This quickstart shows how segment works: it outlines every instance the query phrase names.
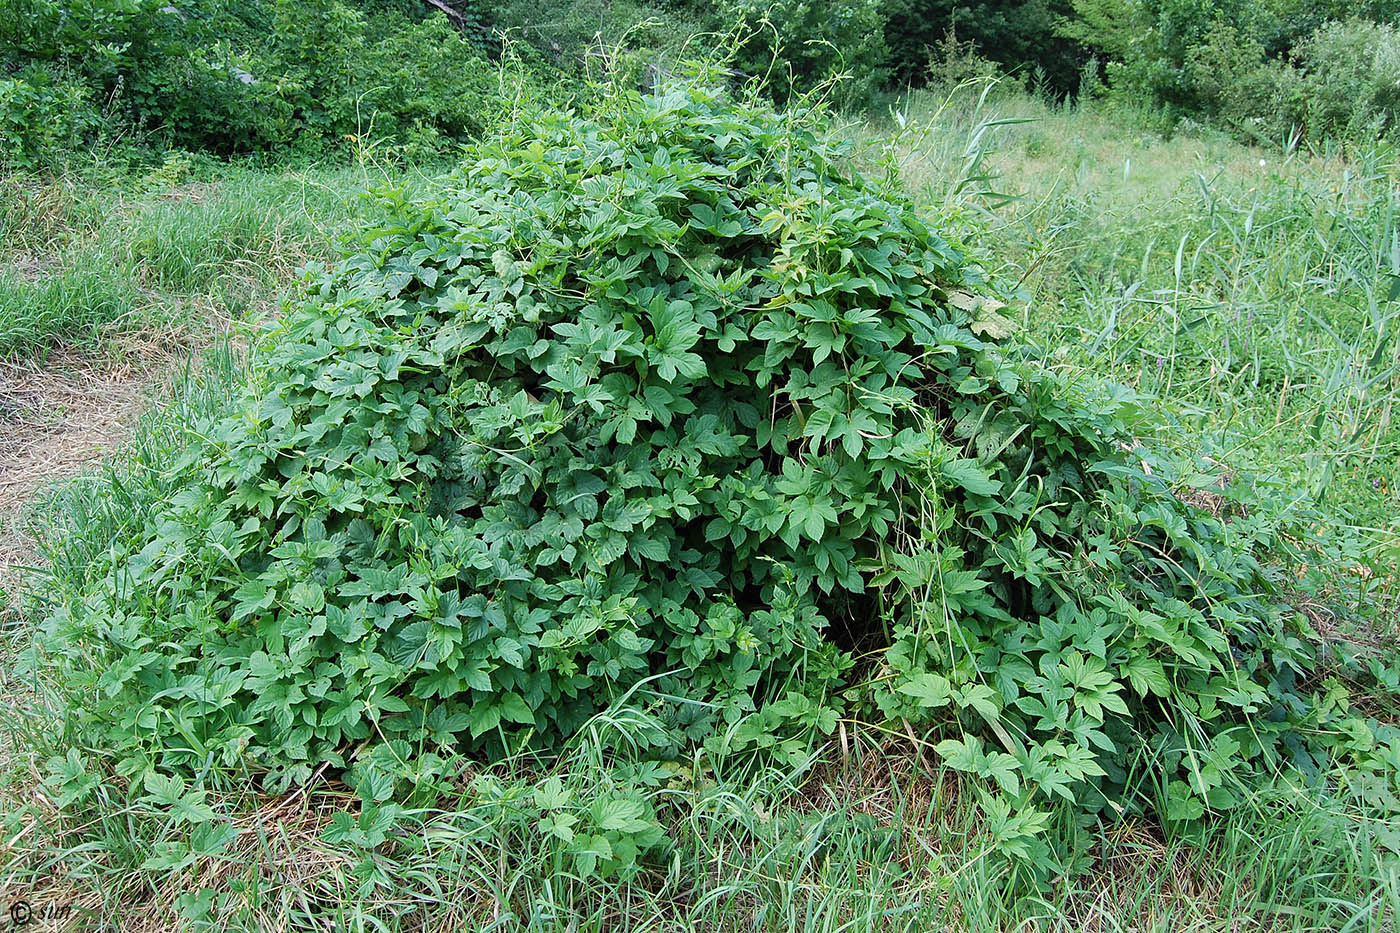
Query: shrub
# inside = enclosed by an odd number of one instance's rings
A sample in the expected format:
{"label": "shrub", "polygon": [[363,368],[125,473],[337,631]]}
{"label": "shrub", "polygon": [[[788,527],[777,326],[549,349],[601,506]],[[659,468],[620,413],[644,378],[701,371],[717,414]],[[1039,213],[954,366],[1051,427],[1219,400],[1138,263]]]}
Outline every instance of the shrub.
{"label": "shrub", "polygon": [[57,80],[44,69],[31,68],[13,77],[0,77],[0,163],[23,169],[34,168],[54,162],[100,123],[100,116],[82,85],[71,81]]}
{"label": "shrub", "polygon": [[977,44],[970,40],[961,42],[951,30],[930,53],[921,78],[934,88],[944,90],[954,88],[966,82],[984,84],[996,78],[998,73],[997,65],[979,54]]}
{"label": "shrub", "polygon": [[1303,42],[1296,54],[1302,73],[1303,94],[1309,135],[1318,139],[1334,136],[1364,139],[1395,132],[1400,123],[1400,32],[1394,25],[1353,19],[1326,25]]}
{"label": "shrub", "polygon": [[1373,140],[1394,129],[1400,109],[1400,85],[1395,76],[1400,68],[1400,36],[1392,26],[1356,19],[1326,25],[1294,46],[1290,60],[1270,58],[1263,43],[1223,20],[1217,21],[1187,53],[1181,77],[1196,110],[1254,140],[1277,143],[1299,136],[1318,142],[1329,139]]}
{"label": "shrub", "polygon": [[674,60],[675,54],[697,34],[716,27],[711,3],[688,3],[677,0],[618,0],[604,4],[586,0],[504,0],[492,6],[491,18],[495,29],[530,44],[544,62],[571,75],[587,74],[599,77],[615,64],[617,50],[661,67]]}
{"label": "shrub", "polygon": [[158,128],[187,142],[190,126],[220,123],[227,110],[225,100],[237,90],[236,76],[206,55],[229,20],[243,28],[218,0],[191,0],[175,6],[160,0],[11,0],[0,20],[0,59],[62,75],[85,89],[83,94],[143,129]]}
{"label": "shrub", "polygon": [[[1221,4],[1151,0],[1072,0],[1073,15],[1062,19],[1057,27],[1062,36],[1104,53],[1113,96],[1136,110],[1146,104],[1162,108],[1168,125],[1177,119],[1206,117],[1252,140],[1280,143],[1298,129],[1317,142],[1331,137],[1372,138],[1392,123],[1397,90],[1393,79],[1397,58],[1392,6],[1382,2],[1348,5],[1329,0],[1299,0],[1277,4],[1235,0]],[[1345,23],[1330,22],[1343,16],[1353,17]]]}
{"label": "shrub", "polygon": [[883,0],[882,5],[887,19],[884,35],[890,51],[892,77],[898,86],[921,85],[931,78],[925,71],[931,57],[941,58],[942,46],[957,47],[952,37],[972,45],[980,56],[1009,71],[1036,67],[1044,71],[1050,87],[1059,93],[1074,92],[1079,71],[1088,56],[1080,45],[1056,34],[1055,25],[1072,10],[1067,0],[997,0],[968,3],[964,0]]}
{"label": "shrub", "polygon": [[[52,118],[38,124],[64,131],[68,147],[87,140],[96,124],[89,101],[100,100],[125,122],[179,147],[232,154],[293,145],[312,150],[331,148],[373,133],[408,146],[410,156],[447,148],[478,136],[499,110],[498,69],[484,57],[482,29],[457,30],[441,12],[415,20],[395,8],[412,4],[377,4],[370,14],[338,0],[264,0],[235,6],[216,0],[199,0],[173,5],[160,0],[86,0],[68,5],[49,0],[11,0],[17,15],[0,18],[0,56],[24,65],[23,85],[7,82],[7,108],[13,122],[40,108]],[[65,75],[63,82],[36,83],[35,75]]]}
{"label": "shrub", "polygon": [[827,3],[810,0],[723,0],[719,7],[722,23],[748,32],[740,48],[734,65],[747,76],[763,79],[765,87],[781,105],[794,95],[805,93],[838,76],[846,76],[833,90],[833,101],[848,106],[862,103],[883,83],[889,54],[883,39],[884,18],[879,0],[833,0]]}
{"label": "shrub", "polygon": [[61,589],[39,639],[51,683],[76,717],[72,742],[110,754],[118,772],[151,788],[192,777],[223,784],[253,773],[280,788],[322,767],[353,768],[362,794],[387,799],[397,777],[448,774],[453,756],[556,747],[596,711],[639,705],[659,724],[643,737],[654,757],[694,747],[796,760],[847,711],[879,716],[885,729],[915,722],[949,765],[979,777],[998,847],[1025,856],[1057,803],[1084,812],[1146,810],[1186,822],[1238,803],[1251,785],[1289,767],[1317,775],[1334,753],[1386,777],[1399,738],[1347,712],[1342,687],[1319,681],[1307,622],[1278,603],[1255,550],[1274,536],[1266,511],[1227,524],[1183,501],[1170,463],[1135,444],[1151,406],[1125,389],[1099,390],[1042,367],[1014,341],[978,266],[888,183],[868,181],[800,113],[783,116],[689,85],[647,98],[628,92],[602,100],[596,120],[561,113],[531,116],[478,148],[439,193],[421,201],[386,192],[386,219],[272,329],[251,384],[226,415],[201,426],[164,480],[176,491],[149,522],[83,568],[82,585]]}
{"label": "shrub", "polygon": [[395,12],[380,13],[368,18],[335,0],[317,0],[309,4],[275,0],[271,48],[246,60],[247,84],[240,88],[241,104],[260,138],[249,139],[250,148],[295,143],[314,150],[350,140],[391,139],[416,157],[476,138],[502,106],[499,69],[477,52],[471,37],[458,31],[443,15],[414,22]]}
{"label": "shrub", "polygon": [[1292,138],[1302,124],[1301,91],[1297,73],[1287,63],[1267,58],[1262,45],[1255,39],[1241,35],[1235,27],[1222,21],[1216,23],[1199,44],[1189,49],[1183,71],[1185,84],[1189,87],[1201,115],[1230,127],[1238,133],[1261,142],[1279,144]]}
{"label": "shrub", "polygon": [[[475,52],[470,37],[457,31],[445,17],[439,16],[416,23],[395,23],[378,31],[384,37],[370,46],[361,67],[362,96],[342,104],[341,122],[347,126],[379,116],[373,127],[376,134],[391,135],[421,153],[443,150],[445,144],[460,144],[480,136],[501,110],[501,75],[497,67]],[[521,81],[523,76],[514,75],[510,80]]]}

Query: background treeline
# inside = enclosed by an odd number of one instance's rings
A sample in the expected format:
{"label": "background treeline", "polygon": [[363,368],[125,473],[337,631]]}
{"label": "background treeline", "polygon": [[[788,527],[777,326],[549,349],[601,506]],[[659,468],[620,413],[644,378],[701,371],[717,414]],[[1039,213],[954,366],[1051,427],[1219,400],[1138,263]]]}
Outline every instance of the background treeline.
{"label": "background treeline", "polygon": [[0,153],[21,165],[46,162],[65,150],[85,144],[155,143],[227,155],[288,147],[318,149],[353,142],[363,136],[390,138],[413,149],[436,148],[475,136],[500,98],[497,68],[485,55],[488,31],[473,9],[459,0],[455,18],[415,0],[0,0]]}
{"label": "background treeline", "polygon": [[1400,107],[1400,0],[1021,0],[503,0],[68,0],[0,0],[0,159],[23,168],[47,164],[78,148],[171,146],[225,155],[273,150],[321,151],[374,139],[389,141],[413,154],[445,150],[478,134],[502,105],[501,68],[510,86],[569,97],[577,78],[626,65],[645,82],[647,66],[664,67],[687,41],[716,44],[714,35],[739,30],[735,73],[761,79],[778,100],[820,89],[840,106],[862,107],[882,93],[998,72],[1051,97],[1101,97],[1166,131],[1185,120],[1213,124],[1245,139],[1281,145],[1337,139],[1360,141],[1394,134]]}

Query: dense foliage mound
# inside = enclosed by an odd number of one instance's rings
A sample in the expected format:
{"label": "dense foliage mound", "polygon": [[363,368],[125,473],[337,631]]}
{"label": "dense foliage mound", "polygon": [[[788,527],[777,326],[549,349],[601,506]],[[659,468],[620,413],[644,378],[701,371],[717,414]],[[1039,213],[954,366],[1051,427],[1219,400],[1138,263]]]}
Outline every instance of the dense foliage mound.
{"label": "dense foliage mound", "polygon": [[1233,804],[1241,778],[1311,759],[1307,734],[1341,706],[1315,703],[1301,682],[1313,664],[1307,643],[1271,602],[1245,535],[1179,499],[1130,438],[1141,405],[1126,390],[1091,392],[1022,358],[977,266],[885,182],[866,180],[803,121],[690,88],[605,99],[599,116],[539,115],[474,150],[466,166],[427,201],[387,195],[387,220],[276,325],[246,396],[176,463],[182,489],[134,547],[114,550],[88,593],[56,610],[43,636],[59,686],[87,725],[85,744],[110,750],[126,775],[261,773],[272,786],[305,779],[321,764],[420,775],[456,753],[490,754],[556,744],[614,703],[646,708],[664,727],[648,738],[656,755],[701,743],[711,752],[799,756],[847,710],[923,724],[946,762],[999,786],[1004,841],[1035,833],[1047,817],[1029,803],[1060,798],[1091,810],[1163,801],[1174,819]]}

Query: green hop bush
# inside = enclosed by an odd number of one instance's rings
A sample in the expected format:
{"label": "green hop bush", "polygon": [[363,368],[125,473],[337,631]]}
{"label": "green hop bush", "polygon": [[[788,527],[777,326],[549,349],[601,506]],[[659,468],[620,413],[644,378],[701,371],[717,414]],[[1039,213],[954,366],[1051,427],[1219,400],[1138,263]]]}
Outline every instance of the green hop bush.
{"label": "green hop bush", "polygon": [[113,554],[110,574],[82,605],[65,606],[50,623],[49,644],[81,645],[61,675],[136,767],[195,768],[211,758],[296,781],[366,741],[415,740],[496,751],[530,740],[552,743],[634,688],[690,741],[723,734],[762,711],[761,745],[834,720],[824,697],[851,663],[823,632],[864,586],[860,567],[896,518],[890,428],[918,396],[920,347],[939,338],[946,357],[980,346],[942,290],[978,280],[962,251],[838,162],[842,154],[759,108],[731,107],[707,91],[617,99],[602,120],[544,114],[480,147],[440,195],[422,203],[391,196],[388,221],[280,323],[243,402],[188,454],[189,482],[136,552]]}
{"label": "green hop bush", "polygon": [[[1178,498],[1169,464],[1132,442],[1147,407],[1127,390],[1098,391],[1041,366],[1014,342],[979,267],[885,181],[867,180],[805,120],[690,86],[603,98],[597,117],[537,114],[481,145],[436,194],[418,200],[387,192],[385,220],[275,325],[240,403],[201,432],[175,470],[179,489],[133,545],[116,544],[86,590],[55,609],[40,641],[88,745],[110,751],[123,773],[260,774],[272,787],[306,779],[317,767],[379,768],[558,745],[598,712],[625,701],[662,725],[646,739],[659,756],[687,747],[798,758],[848,710],[918,725],[945,761],[999,789],[987,804],[1011,850],[1047,826],[1046,800],[1089,810],[1158,806],[1178,820],[1234,804],[1244,783],[1312,752],[1308,731],[1337,735],[1335,702],[1313,701],[1308,633],[1271,602],[1255,549],[1272,531],[1259,517],[1227,525]],[[393,781],[370,780],[375,798],[391,794]]]}

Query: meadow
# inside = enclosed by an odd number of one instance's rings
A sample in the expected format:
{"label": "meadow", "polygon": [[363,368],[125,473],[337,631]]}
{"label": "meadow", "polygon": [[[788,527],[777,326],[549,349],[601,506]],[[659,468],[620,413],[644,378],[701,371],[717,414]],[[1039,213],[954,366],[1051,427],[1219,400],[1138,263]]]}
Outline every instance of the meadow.
{"label": "meadow", "polygon": [[[0,180],[0,372],[118,373],[145,411],[112,435],[106,459],[44,472],[24,457],[82,420],[60,400],[0,395],[0,464],[26,494],[0,517],[0,532],[41,569],[3,578],[7,726],[1,775],[0,905],[22,900],[57,929],[857,930],[1392,930],[1400,910],[1395,813],[1374,801],[1394,790],[1343,783],[1340,794],[1281,778],[1203,820],[1177,824],[1140,814],[1095,821],[1061,809],[1046,832],[1077,842],[1037,869],[1004,854],[1020,830],[908,725],[893,731],[851,714],[796,764],[689,752],[662,766],[617,763],[618,750],[644,748],[656,724],[627,703],[593,718],[550,757],[522,748],[493,762],[460,762],[449,791],[392,805],[324,776],[280,793],[145,783],[156,804],[96,775],[80,724],[44,690],[31,633],[52,610],[87,598],[104,555],[142,541],[141,530],[179,488],[181,454],[252,378],[284,303],[300,301],[302,266],[334,262],[348,231],[381,222],[382,205],[357,194],[372,187],[432,193],[448,168],[375,161],[288,170],[174,157],[141,175],[80,170],[55,179],[17,173]],[[1268,527],[1293,541],[1264,570],[1283,587],[1297,587],[1314,631],[1332,650],[1372,666],[1380,684],[1353,682],[1350,702],[1391,720],[1400,553],[1400,341],[1400,160],[1392,147],[1256,149],[1204,128],[1164,138],[1107,105],[1054,103],[1005,82],[920,91],[830,123],[832,136],[861,143],[848,158],[874,175],[896,164],[901,187],[1012,294],[1001,311],[1050,371],[1119,382],[1160,415],[1143,419],[1143,439],[1183,464],[1182,494],[1208,512]],[[614,875],[586,869],[559,841],[591,825],[600,859],[650,844],[646,806],[670,840],[661,856]]]}
{"label": "meadow", "polygon": [[[927,204],[967,220],[968,237],[1029,292],[1019,323],[1046,348],[1051,359],[1094,370],[1149,394],[1173,419],[1161,440],[1208,464],[1202,471],[1252,474],[1327,507],[1379,567],[1393,564],[1398,467],[1395,403],[1400,349],[1393,335],[1400,309],[1400,210],[1394,149],[1293,152],[1246,147],[1210,130],[1165,140],[1102,108],[1049,107],[1016,91],[999,96],[996,88],[918,94],[900,111],[915,129],[901,159],[905,184]],[[1378,601],[1383,628],[1392,591],[1364,589],[1363,605]],[[867,127],[871,134],[895,130],[889,117]]]}

